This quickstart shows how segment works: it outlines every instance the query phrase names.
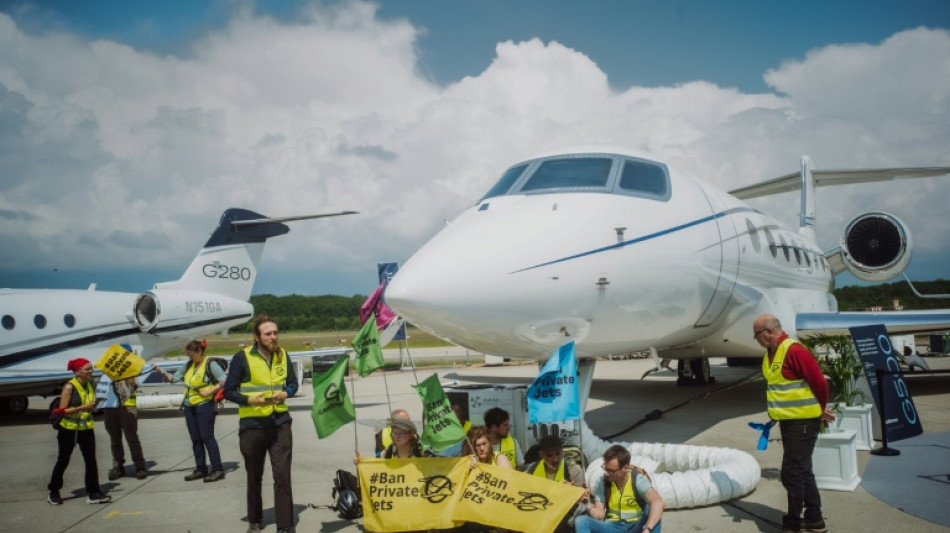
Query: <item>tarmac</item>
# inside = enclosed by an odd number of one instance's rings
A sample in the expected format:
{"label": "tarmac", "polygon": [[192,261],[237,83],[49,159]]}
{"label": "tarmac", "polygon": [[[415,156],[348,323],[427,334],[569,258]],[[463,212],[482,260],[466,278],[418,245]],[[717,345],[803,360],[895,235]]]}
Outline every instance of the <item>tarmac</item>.
{"label": "tarmac", "polygon": [[[245,475],[239,450],[237,407],[228,403],[215,425],[227,476],[216,484],[182,480],[194,467],[185,421],[177,408],[142,410],[138,427],[151,475],[142,481],[129,476],[109,482],[106,475],[111,465],[108,437],[98,416],[95,424],[101,486],[114,500],[106,505],[88,505],[84,498],[82,457],[77,448],[65,476],[64,505],[49,506],[46,487],[56,455],[55,435],[46,419],[47,400],[36,397],[25,417],[0,419],[0,447],[3,451],[3,482],[0,486],[0,531],[29,532],[243,532],[247,527],[245,516]],[[700,508],[667,510],[663,519],[663,531],[734,533],[779,531],[786,498],[779,477],[782,448],[776,431],[766,451],[755,451],[758,434],[746,424],[765,421],[765,384],[761,379],[744,379],[760,371],[755,367],[728,367],[723,360],[711,360],[715,384],[698,387],[676,387],[674,374],[664,370],[639,379],[654,364],[649,360],[598,361],[585,419],[596,435],[618,434],[611,440],[679,443],[736,448],[752,454],[761,465],[762,477],[754,491],[740,499]],[[393,408],[406,408],[419,423],[422,405],[412,385],[436,372],[443,382],[527,385],[537,374],[538,366],[526,363],[497,366],[466,365],[465,352],[448,349],[416,349],[411,352],[417,364],[442,360],[450,365],[374,374],[352,381],[358,421],[319,441],[309,415],[313,393],[307,380],[298,396],[289,401],[294,420],[293,484],[297,532],[363,532],[362,521],[342,520],[330,508],[333,473],[340,468],[352,470],[353,448],[372,456],[374,434]],[[858,451],[858,467],[863,482],[852,492],[821,491],[828,531],[845,532],[898,528],[904,532],[950,531],[950,453],[950,410],[950,375],[904,375],[925,428],[922,436],[891,444],[904,452],[896,458],[872,456],[866,451]],[[275,531],[270,468],[264,474],[264,531]],[[647,413],[659,409],[663,416],[627,430]],[[950,369],[950,358],[928,358],[933,369]],[[169,387],[148,388],[147,392],[175,392]]]}

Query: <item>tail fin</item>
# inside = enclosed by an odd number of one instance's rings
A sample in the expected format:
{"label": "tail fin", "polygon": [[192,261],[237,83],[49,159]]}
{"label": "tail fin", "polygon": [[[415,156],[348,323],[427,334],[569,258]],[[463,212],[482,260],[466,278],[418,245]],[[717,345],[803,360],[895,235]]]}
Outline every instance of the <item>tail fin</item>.
{"label": "tail fin", "polygon": [[290,227],[273,219],[269,219],[255,212],[237,208],[230,208],[223,213],[216,229],[179,280],[156,284],[154,289],[186,289],[221,294],[246,302],[251,294],[258,270],[258,266],[266,239],[288,233]]}

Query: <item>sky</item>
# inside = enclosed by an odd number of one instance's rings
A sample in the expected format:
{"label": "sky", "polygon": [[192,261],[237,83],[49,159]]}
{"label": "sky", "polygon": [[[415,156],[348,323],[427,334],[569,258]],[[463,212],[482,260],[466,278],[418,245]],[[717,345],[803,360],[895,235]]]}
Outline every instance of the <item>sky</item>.
{"label": "sky", "polygon": [[[254,293],[367,295],[376,285],[376,262],[404,261],[439,228],[483,195],[507,167],[541,150],[588,142],[617,144],[648,152],[727,190],[794,172],[802,155],[809,154],[819,169],[950,165],[950,3],[943,0],[802,2],[482,1],[421,0],[349,1],[42,1],[0,0],[0,243],[0,287],[83,288],[95,282],[100,290],[142,291],[180,276],[227,207],[244,207],[274,217],[357,209],[361,215],[291,223],[291,233],[268,241]],[[914,280],[946,279],[950,262],[950,177],[818,190],[818,243],[825,251],[837,247],[846,222],[868,210],[895,213],[911,228],[915,248],[908,274]],[[792,193],[750,201],[750,205],[795,225],[799,195]],[[839,276],[838,285],[853,284],[854,278]]]}

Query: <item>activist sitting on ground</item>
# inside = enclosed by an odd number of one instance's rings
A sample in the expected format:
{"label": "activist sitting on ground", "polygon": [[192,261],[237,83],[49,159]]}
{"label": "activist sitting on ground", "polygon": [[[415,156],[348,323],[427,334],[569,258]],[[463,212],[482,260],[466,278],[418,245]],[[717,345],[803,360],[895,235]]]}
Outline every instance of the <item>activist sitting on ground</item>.
{"label": "activist sitting on ground", "polygon": [[596,480],[590,492],[592,502],[585,515],[577,516],[574,524],[576,533],[660,533],[664,502],[644,471],[629,464],[631,459],[630,452],[622,445],[613,445],[604,452],[603,461],[604,476]]}
{"label": "activist sitting on ground", "polygon": [[[202,479],[206,482],[213,482],[224,479],[225,475],[217,442],[214,433],[216,411],[213,399],[215,394],[222,388],[227,376],[218,364],[209,364],[205,354],[205,344],[201,341],[193,340],[186,345],[185,351],[190,360],[188,364],[181,366],[172,377],[156,365],[152,367],[160,373],[165,381],[179,383],[183,383],[187,386],[183,403],[186,425],[190,436],[195,463],[195,468],[192,473],[184,477],[185,482]],[[209,474],[206,459],[210,459],[211,469]]]}
{"label": "activist sitting on ground", "polygon": [[489,432],[488,427],[481,425],[471,427],[462,448],[462,456],[472,456],[471,462],[471,466],[474,470],[478,463],[484,463],[493,464],[499,467],[511,469],[514,468],[506,456],[493,450],[489,437]]}
{"label": "activist sitting on ground", "polygon": [[415,457],[429,457],[433,455],[427,450],[423,450],[419,440],[419,436],[415,425],[411,420],[399,418],[393,420],[391,433],[393,442],[382,453],[382,458],[387,459],[403,459]]}
{"label": "activist sitting on ground", "polygon": [[399,419],[409,420],[411,418],[409,413],[404,409],[396,409],[391,412],[390,419],[387,424],[375,434],[375,453],[376,457],[381,457],[384,450],[385,450],[393,443],[392,434],[392,430],[393,422]]}
{"label": "activist sitting on ground", "polygon": [[[580,465],[563,457],[563,441],[558,435],[546,435],[540,439],[537,445],[540,460],[526,464],[524,472],[538,477],[542,477],[552,481],[568,484],[578,487],[585,488],[586,482],[584,472]],[[585,491],[579,503],[572,512],[568,513],[557,527],[555,533],[565,533],[570,531],[575,517],[586,512],[589,493]]]}

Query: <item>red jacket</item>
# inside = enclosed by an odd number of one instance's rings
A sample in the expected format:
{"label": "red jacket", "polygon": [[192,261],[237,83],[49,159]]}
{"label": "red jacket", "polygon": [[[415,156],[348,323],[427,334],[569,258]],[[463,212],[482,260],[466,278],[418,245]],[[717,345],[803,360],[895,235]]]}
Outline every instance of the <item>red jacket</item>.
{"label": "red jacket", "polygon": [[[798,343],[794,343],[788,349],[782,369],[782,375],[787,379],[801,379],[807,382],[823,410],[827,405],[829,394],[827,382],[820,368],[817,360],[806,347]],[[781,344],[788,336],[785,332],[777,339],[777,344]],[[769,359],[775,355],[770,350]]]}

